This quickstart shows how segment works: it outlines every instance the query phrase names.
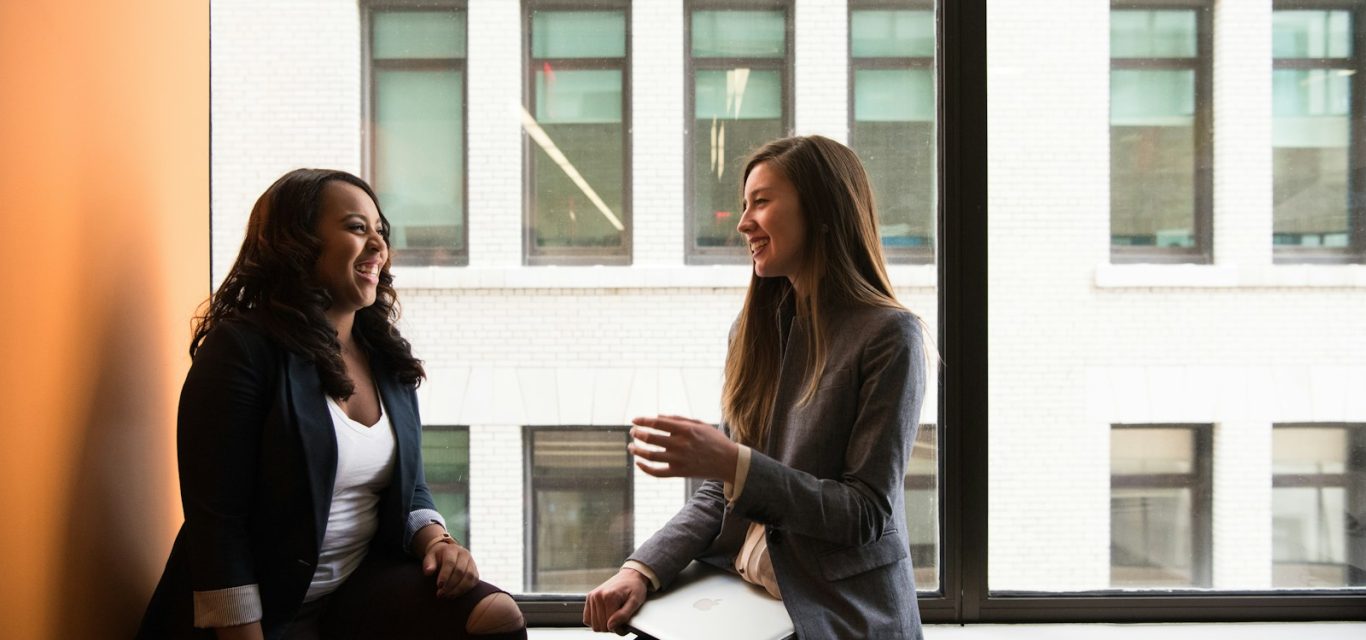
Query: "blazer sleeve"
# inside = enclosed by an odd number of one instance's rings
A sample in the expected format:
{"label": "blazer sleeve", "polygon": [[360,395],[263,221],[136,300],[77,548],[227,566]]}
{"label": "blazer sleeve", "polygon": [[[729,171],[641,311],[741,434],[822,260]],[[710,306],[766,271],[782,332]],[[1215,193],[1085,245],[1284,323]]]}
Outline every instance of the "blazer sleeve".
{"label": "blazer sleeve", "polygon": [[[418,461],[412,501],[409,512],[406,517],[403,541],[403,550],[406,554],[423,551],[412,548],[412,541],[417,531],[433,523],[441,525],[443,529],[448,529],[445,519],[436,508],[433,497],[425,479],[425,466],[419,445],[418,450]],[[421,422],[415,390],[409,387],[408,401],[412,407],[415,419],[415,426],[418,430],[418,442],[421,442]],[[459,541],[467,546],[469,541]]]}
{"label": "blazer sleeve", "polygon": [[857,411],[842,462],[843,470],[838,478],[820,478],[784,464],[756,450],[752,452],[744,490],[730,506],[736,514],[775,528],[846,546],[859,546],[877,541],[893,518],[894,494],[903,490],[904,473],[913,442],[925,389],[922,339],[915,316],[900,312],[882,326],[864,346],[860,358],[860,387]]}
{"label": "blazer sleeve", "polygon": [[702,555],[720,533],[725,507],[722,482],[715,480],[706,480],[680,511],[664,526],[629,556],[628,560],[638,562],[648,567],[659,582],[658,588],[666,588],[694,558]]}
{"label": "blazer sleeve", "polygon": [[177,423],[178,460],[191,588],[195,592],[196,626],[219,626],[249,622],[260,618],[260,605],[249,529],[263,424],[271,404],[270,380],[274,372],[265,339],[227,323],[213,330],[199,346],[181,392]]}

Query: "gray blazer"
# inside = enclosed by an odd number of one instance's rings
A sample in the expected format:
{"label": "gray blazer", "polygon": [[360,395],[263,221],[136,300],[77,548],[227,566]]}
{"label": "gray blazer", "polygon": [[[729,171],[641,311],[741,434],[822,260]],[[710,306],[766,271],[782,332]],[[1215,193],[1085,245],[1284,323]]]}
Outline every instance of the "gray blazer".
{"label": "gray blazer", "polygon": [[819,387],[809,404],[799,407],[805,351],[802,319],[794,319],[788,332],[767,446],[754,450],[742,494],[728,508],[720,481],[706,481],[677,515],[630,557],[652,568],[664,589],[694,557],[729,569],[751,521],[766,525],[770,556],[786,608],[791,616],[799,639],[922,638],[904,511],[904,474],[914,440],[925,389],[923,343],[918,321],[909,311],[863,307],[832,310],[828,363]]}

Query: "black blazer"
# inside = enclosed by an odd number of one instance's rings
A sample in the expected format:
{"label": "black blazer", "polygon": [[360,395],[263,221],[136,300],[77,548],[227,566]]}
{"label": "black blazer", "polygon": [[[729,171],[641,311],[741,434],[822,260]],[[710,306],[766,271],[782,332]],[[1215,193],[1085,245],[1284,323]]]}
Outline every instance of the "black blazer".
{"label": "black blazer", "polygon": [[[330,508],[338,456],[333,425],[318,372],[312,362],[279,346],[261,329],[242,319],[221,322],[201,343],[182,389],[177,422],[179,477],[185,521],[176,538],[164,572],[143,619],[138,638],[212,638],[212,631],[193,629],[193,593],[257,584],[260,592],[265,638],[280,638],[300,606],[314,573]],[[371,367],[395,436],[397,451],[394,477],[379,504],[379,525],[369,553],[405,554],[407,519],[412,510],[435,508],[424,477],[420,446],[420,423],[414,386],[402,384],[377,357]]]}

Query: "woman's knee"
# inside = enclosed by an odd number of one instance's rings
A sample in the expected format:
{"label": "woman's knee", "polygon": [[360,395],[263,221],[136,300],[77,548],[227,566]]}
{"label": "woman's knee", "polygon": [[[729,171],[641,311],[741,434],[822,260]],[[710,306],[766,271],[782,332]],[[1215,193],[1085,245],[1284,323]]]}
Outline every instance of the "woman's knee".
{"label": "woman's knee", "polygon": [[511,632],[524,628],[525,624],[522,614],[515,601],[507,593],[498,592],[489,595],[480,600],[474,607],[469,616],[466,627],[467,632],[474,634],[487,634]]}

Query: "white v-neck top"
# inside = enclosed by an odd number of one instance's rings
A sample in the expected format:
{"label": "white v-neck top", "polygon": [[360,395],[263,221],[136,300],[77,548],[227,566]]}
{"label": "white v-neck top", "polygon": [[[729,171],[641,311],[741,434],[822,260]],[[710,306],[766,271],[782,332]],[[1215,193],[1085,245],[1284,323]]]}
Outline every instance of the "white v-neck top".
{"label": "white v-neck top", "polygon": [[378,506],[381,495],[391,482],[396,456],[395,436],[381,401],[381,416],[375,425],[367,426],[350,418],[333,398],[328,397],[327,401],[336,436],[338,457],[332,500],[318,564],[304,601],[311,601],[335,591],[360,564],[378,527]]}

